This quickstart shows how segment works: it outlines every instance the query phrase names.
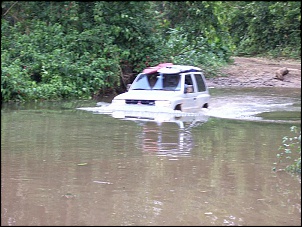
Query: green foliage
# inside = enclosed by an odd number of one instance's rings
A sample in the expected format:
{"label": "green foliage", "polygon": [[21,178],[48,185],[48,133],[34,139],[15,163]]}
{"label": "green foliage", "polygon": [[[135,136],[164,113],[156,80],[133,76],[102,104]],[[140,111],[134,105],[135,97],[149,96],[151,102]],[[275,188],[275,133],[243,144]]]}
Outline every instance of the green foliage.
{"label": "green foliage", "polygon": [[[60,24],[48,25],[45,22],[39,21],[34,23],[29,27],[32,31],[28,34],[14,33],[14,29],[18,30],[21,25],[19,22],[9,31],[3,31],[13,36],[2,36],[2,51],[2,82],[1,87],[2,95],[5,101],[15,99],[13,87],[10,83],[17,85],[14,89],[21,92],[21,98],[18,94],[18,100],[28,100],[33,98],[52,99],[65,98],[88,97],[96,90],[104,87],[118,84],[119,78],[114,75],[119,75],[118,66],[119,63],[113,54],[120,51],[113,45],[108,48],[103,48],[102,53],[98,47],[99,43],[91,41],[99,31],[98,27],[89,32],[85,31],[80,33],[75,30],[70,30],[69,34],[64,34],[64,29]],[[7,75],[13,75],[9,81]],[[16,83],[19,79],[23,83]]]}
{"label": "green foliage", "polygon": [[[279,148],[280,153],[277,154],[278,161],[279,162],[274,164],[276,165],[279,163],[285,162],[285,160],[292,160],[290,165],[289,163],[285,168],[286,171],[292,173],[300,173],[301,175],[301,129],[299,132],[297,127],[293,125],[290,129],[293,134],[292,138],[288,136],[283,137],[282,144]],[[274,167],[273,170],[276,170],[276,167]]]}
{"label": "green foliage", "polygon": [[[120,86],[124,65],[129,66],[136,73],[148,66],[158,63],[161,49],[159,44],[160,38],[159,33],[153,33],[156,23],[149,11],[152,4],[147,2],[98,2],[88,3],[86,9],[81,2],[20,2],[7,10],[18,19],[22,16],[22,20],[14,20],[13,26],[8,19],[2,19],[2,37],[1,41],[2,59],[2,83],[1,88],[3,101],[15,100],[22,101],[33,99],[51,99],[88,97],[106,89]],[[7,74],[12,74],[19,80],[23,80],[23,84],[7,80]],[[43,12],[39,13],[39,8],[44,8]],[[24,6],[21,11],[20,3]],[[26,14],[32,10],[33,14]],[[10,5],[7,1],[3,4]],[[20,97],[19,90],[22,94]]]}
{"label": "green foliage", "polygon": [[133,72],[137,73],[147,66],[150,66],[156,64],[161,60],[159,56],[161,56],[162,42],[161,33],[158,31],[159,21],[154,17],[153,2],[135,2],[129,1],[127,2],[97,2],[95,6],[95,17],[97,22],[101,23],[105,23],[110,32],[110,36],[113,40],[113,43],[121,49],[119,57],[121,64],[121,66],[130,64]]}
{"label": "green foliage", "polygon": [[301,2],[297,1],[284,1],[280,2],[270,1],[242,1],[227,2],[224,11],[230,16],[225,21],[230,33],[233,37],[233,41],[237,48],[234,53],[238,55],[267,55],[275,57],[300,58],[301,52]]}
{"label": "green foliage", "polygon": [[169,38],[164,49],[168,55],[170,52],[170,56],[167,61],[172,62],[176,64],[185,64],[198,66],[202,68],[207,76],[215,75],[220,67],[226,64],[229,60],[230,52],[228,47],[223,45],[219,38],[210,41],[206,38],[200,36],[195,38],[194,42],[190,42],[188,37],[184,31],[180,28],[178,29],[171,29],[169,32],[170,37]]}
{"label": "green foliage", "polygon": [[164,36],[166,41],[164,48],[164,56],[167,56],[167,61],[176,63],[177,64],[188,64],[198,66],[202,68],[207,76],[212,76],[217,74],[220,67],[228,63],[232,54],[232,48],[234,47],[231,41],[231,38],[227,32],[226,27],[223,25],[224,21],[219,16],[219,9],[221,6],[222,2],[193,1],[193,2],[188,1],[180,2],[164,2],[160,9],[163,12],[165,21],[169,21],[168,26],[162,28],[165,30]]}
{"label": "green foliage", "polygon": [[103,93],[108,89],[113,89],[125,88],[123,74],[131,74],[132,78],[146,67],[156,65],[163,62],[172,62],[176,64],[190,64],[198,66],[204,69],[206,76],[216,75],[220,67],[228,63],[232,54],[268,54],[272,56],[282,56],[295,57],[300,56],[301,48],[300,27],[301,17],[300,10],[301,2],[261,2],[183,1],[179,2],[133,1],[93,1],[89,2],[67,1],[51,2],[39,1],[3,1],[2,6],[1,33],[1,85],[2,101],[23,101],[39,99],[86,98]]}

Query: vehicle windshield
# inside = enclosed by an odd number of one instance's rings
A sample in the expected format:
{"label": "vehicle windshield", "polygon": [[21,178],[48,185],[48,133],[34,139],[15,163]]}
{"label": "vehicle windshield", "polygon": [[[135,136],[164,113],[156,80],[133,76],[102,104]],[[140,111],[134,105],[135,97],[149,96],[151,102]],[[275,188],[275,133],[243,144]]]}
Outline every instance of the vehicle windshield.
{"label": "vehicle windshield", "polygon": [[181,86],[180,81],[180,75],[178,74],[163,74],[155,73],[153,74],[142,74],[138,75],[138,77],[133,83],[131,87],[131,90],[160,90],[175,91],[179,91]]}

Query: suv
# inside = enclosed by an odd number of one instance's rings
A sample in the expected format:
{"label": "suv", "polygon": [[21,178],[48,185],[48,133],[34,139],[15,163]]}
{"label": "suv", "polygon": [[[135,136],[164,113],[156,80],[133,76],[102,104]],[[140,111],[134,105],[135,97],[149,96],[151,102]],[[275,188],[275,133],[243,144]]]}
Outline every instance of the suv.
{"label": "suv", "polygon": [[177,110],[185,112],[195,112],[203,108],[207,108],[209,104],[210,96],[202,70],[197,67],[185,65],[175,65],[171,63],[163,63],[153,67],[145,68],[142,73],[138,74],[133,83],[128,85],[128,91],[118,95],[112,100],[111,106],[128,107],[132,110],[146,110],[141,108],[142,106],[157,107],[172,110]]}

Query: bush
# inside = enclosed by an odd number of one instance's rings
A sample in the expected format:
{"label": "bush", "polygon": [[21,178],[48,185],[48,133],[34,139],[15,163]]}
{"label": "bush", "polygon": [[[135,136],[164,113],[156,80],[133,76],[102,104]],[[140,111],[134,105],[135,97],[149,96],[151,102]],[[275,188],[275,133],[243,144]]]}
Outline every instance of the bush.
{"label": "bush", "polygon": [[98,42],[91,42],[90,37],[99,36],[100,31],[97,27],[89,32],[96,32],[87,39],[87,31],[81,33],[75,30],[70,30],[68,34],[65,34],[63,26],[59,24],[47,25],[47,22],[38,21],[32,22],[29,34],[18,32],[22,23],[18,23],[14,26],[8,26],[6,21],[2,19],[2,31],[8,36],[2,36],[1,44],[1,86],[2,100],[6,102],[11,100],[18,101],[25,101],[39,99],[83,98],[87,98],[100,89],[118,85],[120,72],[119,67],[119,59],[114,56],[121,51],[112,44],[108,43],[108,49],[104,48],[100,50]]}
{"label": "bush", "polygon": [[[291,173],[300,173],[301,175],[301,129],[299,132],[297,126],[293,126],[289,129],[295,134],[291,137],[287,136],[283,137],[282,141],[283,145],[279,147],[279,151],[281,151],[281,152],[277,154],[278,162],[273,164],[277,165],[279,163],[285,162],[284,161],[284,159],[292,160],[293,163],[286,166],[284,170]],[[298,157],[296,157],[295,151],[298,155]],[[274,167],[273,170],[276,171],[276,167]]]}

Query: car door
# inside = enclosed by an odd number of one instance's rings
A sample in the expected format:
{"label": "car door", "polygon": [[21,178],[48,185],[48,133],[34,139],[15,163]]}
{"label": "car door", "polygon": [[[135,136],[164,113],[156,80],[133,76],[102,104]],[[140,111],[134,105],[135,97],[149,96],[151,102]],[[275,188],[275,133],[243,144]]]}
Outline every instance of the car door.
{"label": "car door", "polygon": [[[182,111],[189,112],[194,111],[195,108],[196,110],[196,102],[197,90],[193,79],[191,74],[185,74],[184,77],[184,92],[182,104]],[[187,92],[186,90],[187,88]]]}
{"label": "car door", "polygon": [[194,78],[196,82],[197,93],[196,98],[196,105],[198,109],[200,109],[208,106],[209,98],[210,96],[206,85],[204,76],[200,73],[196,73],[195,72],[193,80]]}

